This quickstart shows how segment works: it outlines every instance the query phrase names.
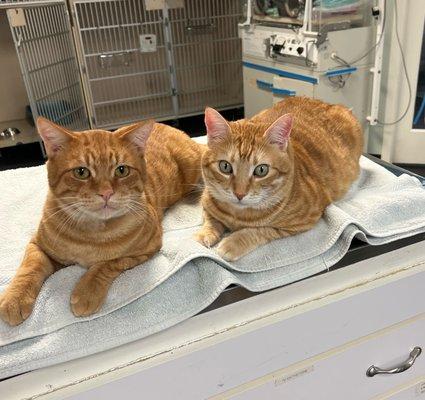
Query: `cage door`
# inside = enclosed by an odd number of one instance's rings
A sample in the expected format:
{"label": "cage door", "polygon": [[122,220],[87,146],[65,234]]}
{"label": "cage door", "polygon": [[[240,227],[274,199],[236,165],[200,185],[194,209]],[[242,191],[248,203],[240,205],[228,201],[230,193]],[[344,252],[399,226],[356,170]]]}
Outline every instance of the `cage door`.
{"label": "cage door", "polygon": [[74,130],[83,130],[89,127],[86,109],[71,31],[66,4],[62,2],[43,2],[41,6],[31,7],[26,7],[25,3],[16,3],[7,11],[9,22],[18,56],[25,85],[27,90],[33,117],[43,116],[61,125]]}
{"label": "cage door", "polygon": [[186,115],[203,111],[206,105],[223,109],[243,105],[243,90],[241,48],[241,41],[238,36],[238,22],[242,15],[239,0],[185,0],[183,8],[174,8],[169,10],[169,23],[172,36],[171,48],[173,55],[176,80],[179,114]]}
{"label": "cage door", "polygon": [[70,0],[75,22],[76,41],[82,57],[83,71],[83,78],[87,92],[88,106],[96,127],[111,128],[148,118],[164,119],[176,117],[176,107],[173,98],[173,89],[170,77],[170,61],[161,9],[147,9],[143,0]]}

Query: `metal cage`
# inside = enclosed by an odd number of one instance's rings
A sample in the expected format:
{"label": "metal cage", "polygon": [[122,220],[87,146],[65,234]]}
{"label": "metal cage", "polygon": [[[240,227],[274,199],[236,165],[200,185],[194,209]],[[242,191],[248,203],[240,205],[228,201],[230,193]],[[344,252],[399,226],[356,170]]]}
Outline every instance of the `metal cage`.
{"label": "metal cage", "polygon": [[184,114],[202,110],[205,105],[217,107],[226,107],[243,103],[241,59],[241,45],[238,35],[237,27],[240,16],[240,2],[234,0],[228,1],[191,0],[185,2],[185,7],[170,10],[170,21],[172,37],[172,48],[175,64],[179,113]]}
{"label": "metal cage", "polygon": [[[241,45],[238,36],[237,26],[240,16],[240,0],[185,0],[183,8],[169,8],[166,3],[161,10],[148,10],[142,0],[73,0],[72,5],[80,54],[89,110],[93,126],[108,128],[150,117],[158,119],[174,118],[201,112],[206,105],[222,108],[237,106],[243,103],[241,56]],[[151,52],[140,52],[140,34],[156,36],[156,50]]]}
{"label": "metal cage", "polygon": [[[16,24],[9,18],[12,33],[34,117],[42,115],[60,124],[73,129],[85,129],[89,126],[94,127],[110,128],[147,118],[161,120],[201,113],[206,105],[221,109],[239,106],[243,103],[241,48],[237,25],[241,16],[240,0],[178,0],[184,7],[170,8],[166,0],[161,9],[149,10],[144,0],[70,0],[69,4],[62,0],[0,0],[0,7],[23,11],[25,23]],[[155,35],[156,43],[154,50],[147,52],[141,51],[141,35]]]}
{"label": "metal cage", "polygon": [[[44,116],[59,124],[77,130],[85,129],[89,126],[81,82],[80,74],[73,41],[67,6],[64,1],[4,1],[0,3],[0,7],[7,9],[9,22],[23,77],[34,118],[40,115]],[[14,13],[19,11],[22,15],[18,23],[15,19]]]}

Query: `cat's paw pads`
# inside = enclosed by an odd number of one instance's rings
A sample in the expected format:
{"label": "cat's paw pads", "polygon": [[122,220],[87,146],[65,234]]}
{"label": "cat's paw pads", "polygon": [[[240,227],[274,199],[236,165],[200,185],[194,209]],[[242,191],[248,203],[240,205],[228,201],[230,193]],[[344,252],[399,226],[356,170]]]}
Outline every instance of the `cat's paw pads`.
{"label": "cat's paw pads", "polygon": [[71,308],[74,315],[78,317],[83,317],[91,315],[97,312],[100,308],[104,302],[107,292],[107,288],[106,290],[98,284],[90,282],[80,281],[76,286],[71,296],[70,303],[71,301]]}
{"label": "cat's paw pads", "polygon": [[218,234],[210,231],[205,230],[201,230],[194,235],[194,239],[205,247],[210,248],[212,247],[219,241],[220,237]]}
{"label": "cat's paw pads", "polygon": [[217,252],[224,260],[232,262],[237,260],[243,256],[239,247],[232,239],[223,239],[217,248]]}
{"label": "cat's paw pads", "polygon": [[0,318],[11,326],[15,326],[20,324],[29,317],[33,309],[34,304],[36,299],[27,294],[17,293],[5,293],[2,295],[0,295]]}

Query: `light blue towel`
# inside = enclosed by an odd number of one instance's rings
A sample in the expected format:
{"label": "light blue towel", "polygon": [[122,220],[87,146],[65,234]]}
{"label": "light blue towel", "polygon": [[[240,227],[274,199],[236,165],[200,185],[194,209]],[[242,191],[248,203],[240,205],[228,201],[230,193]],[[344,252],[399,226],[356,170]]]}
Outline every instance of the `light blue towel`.
{"label": "light blue towel", "polygon": [[[104,305],[98,314],[83,319],[74,317],[68,304],[71,291],[84,272],[80,266],[73,266],[60,270],[47,280],[37,300],[33,314],[23,324],[13,328],[0,321],[0,378],[99,352],[152,334],[191,317],[213,302],[230,283],[241,285],[252,291],[261,291],[288,284],[326,270],[342,258],[347,251],[353,237],[375,244],[381,244],[425,231],[425,191],[418,179],[405,175],[397,177],[366,158],[361,158],[362,173],[343,200],[328,207],[323,217],[313,229],[306,233],[272,242],[232,264],[227,263],[220,259],[213,249],[207,249],[190,238],[198,228],[202,220],[200,205],[181,203],[167,213],[164,222],[165,231],[163,248],[155,257],[140,266],[125,272],[113,284]],[[47,188],[44,166],[0,172],[0,291],[4,289],[19,264],[26,244],[37,225]]]}

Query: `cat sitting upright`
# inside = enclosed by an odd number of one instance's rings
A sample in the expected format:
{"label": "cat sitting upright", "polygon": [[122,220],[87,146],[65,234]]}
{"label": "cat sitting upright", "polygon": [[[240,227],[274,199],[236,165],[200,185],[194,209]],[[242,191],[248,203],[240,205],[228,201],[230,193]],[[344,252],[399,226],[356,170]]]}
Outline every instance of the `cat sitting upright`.
{"label": "cat sitting upright", "polygon": [[[321,101],[300,97],[294,97],[285,100],[249,119],[229,123],[215,110],[207,108],[205,113],[208,141],[208,149],[202,157],[202,169],[205,185],[202,201],[204,212],[204,225],[195,238],[207,247],[213,246],[220,241],[217,251],[225,260],[234,261],[262,245],[276,239],[308,230],[316,224],[329,204],[341,198],[359,174],[359,161],[363,144],[362,132],[359,122],[345,106],[327,104]],[[225,230],[231,230],[230,234],[222,240]]]}

